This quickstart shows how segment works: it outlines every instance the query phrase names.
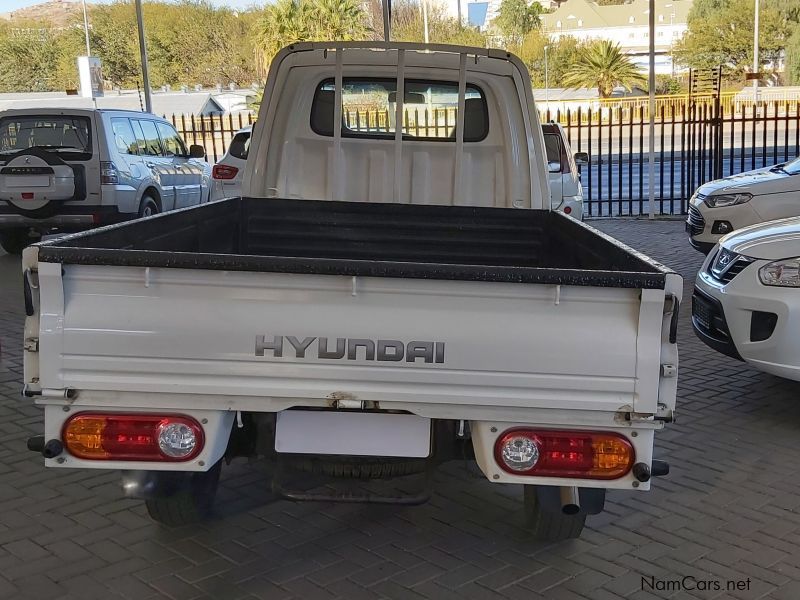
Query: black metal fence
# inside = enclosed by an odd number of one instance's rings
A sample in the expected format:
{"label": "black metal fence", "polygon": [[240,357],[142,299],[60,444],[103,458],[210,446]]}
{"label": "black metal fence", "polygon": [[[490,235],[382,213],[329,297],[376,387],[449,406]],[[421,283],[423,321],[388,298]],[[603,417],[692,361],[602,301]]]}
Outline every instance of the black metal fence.
{"label": "black metal fence", "polygon": [[206,160],[212,164],[218,162],[226,152],[234,135],[242,128],[253,124],[256,118],[253,113],[240,113],[234,114],[178,115],[163,115],[166,119],[170,120],[187,143],[203,145],[206,151]]}
{"label": "black metal fence", "polygon": [[[698,103],[689,107],[688,101],[676,100],[658,105],[655,116],[654,159],[654,213],[662,215],[686,214],[689,198],[700,185],[713,179],[790,160],[800,154],[800,101],[762,102],[757,105],[725,103],[717,111],[710,103]],[[580,108],[541,114],[543,121],[556,121],[563,125],[573,152],[588,152],[591,163],[582,167],[585,205],[585,213],[590,216],[640,215],[649,213],[649,120],[645,105],[636,108],[624,107]],[[173,115],[170,119],[188,143],[205,145],[209,162],[216,162],[222,157],[236,132],[254,121],[254,115],[245,113],[236,115]],[[388,123],[368,123],[362,115],[344,115],[354,129],[363,126],[388,127]],[[416,126],[423,130],[425,121],[407,116],[403,129],[414,135]],[[451,115],[444,113],[443,119],[450,120]]]}
{"label": "black metal fence", "polygon": [[[796,102],[772,102],[755,105],[723,108],[717,114],[711,105],[688,106],[685,102],[671,110],[662,106],[655,116],[654,160],[655,214],[686,214],[689,198],[700,185],[714,179],[790,160],[800,154],[800,104]],[[543,114],[544,119],[562,122],[573,152],[584,151],[590,155],[590,164],[582,168],[586,214],[592,216],[638,215],[649,213],[649,122],[643,106],[626,119],[621,110],[609,109],[601,119],[589,109]]]}

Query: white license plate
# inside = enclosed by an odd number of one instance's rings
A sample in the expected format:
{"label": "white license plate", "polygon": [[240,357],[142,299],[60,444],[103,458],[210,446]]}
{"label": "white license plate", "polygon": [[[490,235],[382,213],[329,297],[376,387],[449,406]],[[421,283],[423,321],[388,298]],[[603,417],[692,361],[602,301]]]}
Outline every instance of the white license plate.
{"label": "white license plate", "polygon": [[369,456],[408,457],[424,458],[429,456],[431,448],[431,426],[430,419],[408,414],[369,413],[338,411],[312,411],[288,410],[277,413],[275,448],[278,453]]}
{"label": "white license plate", "polygon": [[50,177],[47,175],[6,175],[6,186],[10,188],[48,187],[50,184]]}

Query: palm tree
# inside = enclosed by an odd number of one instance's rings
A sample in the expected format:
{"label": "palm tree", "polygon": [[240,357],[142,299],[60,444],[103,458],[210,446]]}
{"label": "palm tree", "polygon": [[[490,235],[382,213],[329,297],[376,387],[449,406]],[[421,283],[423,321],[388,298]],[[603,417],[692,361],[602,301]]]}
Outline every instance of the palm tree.
{"label": "palm tree", "polygon": [[286,45],[302,41],[314,41],[353,40],[368,37],[367,16],[359,0],[278,0],[266,7],[258,26],[257,37],[266,57],[269,62],[276,52]]}
{"label": "palm tree", "polygon": [[646,83],[646,79],[626,55],[621,50],[620,45],[608,40],[597,40],[584,47],[581,52],[578,59],[573,64],[563,80],[565,86],[571,88],[596,87],[601,98],[606,98],[610,97],[615,87],[620,85],[630,91],[633,85]]}
{"label": "palm tree", "polygon": [[323,41],[349,41],[363,39],[367,36],[368,31],[367,24],[367,16],[360,2],[356,0],[313,0],[311,11],[314,16],[312,30],[313,39]]}
{"label": "palm tree", "polygon": [[257,26],[257,34],[260,45],[263,49],[268,62],[270,62],[275,53],[283,47],[289,44],[309,39],[310,32],[309,27],[312,22],[310,11],[310,3],[305,0],[280,0],[266,7],[263,16]]}

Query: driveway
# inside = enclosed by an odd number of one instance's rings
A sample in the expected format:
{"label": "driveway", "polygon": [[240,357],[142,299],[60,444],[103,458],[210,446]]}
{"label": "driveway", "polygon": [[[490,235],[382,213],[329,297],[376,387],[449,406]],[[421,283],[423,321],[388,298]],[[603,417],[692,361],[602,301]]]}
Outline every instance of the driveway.
{"label": "driveway", "polygon": [[681,354],[678,422],[657,435],[657,456],[671,462],[672,474],[655,482],[651,493],[610,492],[605,513],[590,518],[582,539],[548,546],[529,540],[521,529],[520,489],[493,486],[466,464],[455,462],[436,473],[434,499],[419,508],[287,502],[271,496],[267,465],[240,461],[224,469],[216,516],[203,525],[168,530],[149,521],[140,502],[122,498],[115,472],[44,470],[41,458],[25,449],[26,438],[41,433],[41,411],[20,395],[23,309],[19,260],[0,254],[0,598],[27,599],[149,598],[278,599],[374,598],[603,600],[617,598],[800,598],[800,384],[760,373],[704,347],[692,334],[689,319],[691,283],[703,257],[688,246],[679,221],[613,220],[593,224],[679,271],[687,279],[678,337]]}

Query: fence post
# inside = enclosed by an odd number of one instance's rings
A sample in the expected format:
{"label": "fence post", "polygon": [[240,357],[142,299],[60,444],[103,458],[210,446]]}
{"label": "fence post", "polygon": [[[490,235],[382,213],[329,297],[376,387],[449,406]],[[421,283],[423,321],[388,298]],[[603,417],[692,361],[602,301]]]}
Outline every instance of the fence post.
{"label": "fence post", "polygon": [[587,108],[587,141],[589,160],[589,164],[587,165],[588,173],[588,199],[589,215],[593,216],[593,188],[592,186],[594,157],[592,151],[592,108]]}

